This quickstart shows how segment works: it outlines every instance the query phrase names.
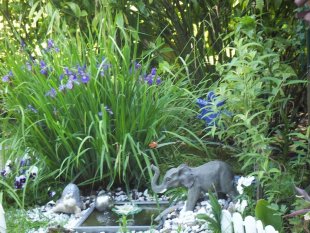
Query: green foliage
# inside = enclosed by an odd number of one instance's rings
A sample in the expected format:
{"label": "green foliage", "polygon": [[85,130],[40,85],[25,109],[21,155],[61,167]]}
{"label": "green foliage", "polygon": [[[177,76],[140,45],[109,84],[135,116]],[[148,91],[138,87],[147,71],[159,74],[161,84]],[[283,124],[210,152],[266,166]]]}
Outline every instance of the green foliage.
{"label": "green foliage", "polygon": [[41,227],[47,227],[50,220],[46,218],[44,219],[42,216],[42,220],[38,221],[33,221],[29,219],[25,211],[13,208],[11,208],[5,210],[6,223],[7,227],[7,232],[27,232],[33,229],[37,229]]}
{"label": "green foliage", "polygon": [[269,207],[269,203],[265,200],[261,199],[259,201],[258,199],[255,209],[255,214],[256,218],[262,221],[265,226],[270,225],[272,225],[276,230],[281,231],[282,229],[282,218],[277,211]]}
{"label": "green foliage", "polygon": [[220,204],[219,204],[217,199],[215,195],[210,192],[209,193],[209,198],[212,209],[213,218],[205,214],[198,214],[197,217],[199,219],[208,222],[208,229],[212,230],[212,232],[217,233],[221,233],[221,221],[222,209]]}
{"label": "green foliage", "polygon": [[[271,121],[275,124],[281,124],[285,119],[277,118],[280,116],[287,116],[285,110],[290,97],[286,92],[288,86],[298,83],[304,82],[296,79],[296,75],[293,69],[288,65],[281,61],[279,53],[275,52],[278,46],[277,41],[265,37],[264,32],[256,32],[256,22],[254,18],[248,17],[237,19],[235,35],[233,33],[233,42],[229,49],[235,54],[231,61],[227,63],[218,65],[217,69],[221,78],[213,87],[220,98],[226,101],[224,108],[225,109],[217,126],[210,126],[205,135],[214,136],[227,143],[234,146],[236,155],[242,164],[242,170],[247,173],[251,173],[255,169],[253,174],[257,176],[266,192],[267,197],[271,200],[277,200],[284,197],[283,194],[288,195],[291,188],[289,181],[294,177],[288,174],[283,177],[281,165],[286,162],[281,159],[273,158],[274,151],[271,145],[277,141],[275,134],[271,128]],[[287,183],[278,182],[283,179]],[[282,187],[277,190],[277,185]]]}
{"label": "green foliage", "polygon": [[[22,209],[35,204],[41,205],[52,199],[47,192],[54,191],[57,195],[53,198],[59,197],[64,185],[55,180],[57,173],[53,172],[44,164],[44,160],[38,161],[38,156],[34,153],[28,147],[26,151],[18,151],[18,143],[10,145],[14,148],[16,144],[15,150],[11,150],[6,147],[2,149],[2,156],[5,154],[14,154],[15,159],[12,156],[9,165],[10,169],[4,173],[1,168],[0,187],[0,191],[3,195],[3,204],[5,208],[15,206]],[[25,181],[21,183],[20,178],[22,176]],[[33,176],[29,172],[34,172],[37,174]]]}
{"label": "green foliage", "polygon": [[305,232],[309,229],[309,225],[310,221],[309,222],[310,210],[310,197],[306,190],[305,190],[295,187],[295,189],[297,193],[296,198],[293,204],[294,208],[294,210],[290,213],[284,216],[284,218],[288,218],[289,223],[291,224],[290,227],[292,230],[292,232]]}
{"label": "green foliage", "polygon": [[2,199],[2,198],[6,198],[6,194],[9,198],[13,199],[16,204],[21,208],[23,208],[23,204],[22,201],[11,185],[12,184],[5,182],[7,181],[1,180],[0,179],[0,183],[2,187],[1,190],[2,190],[1,195],[1,201]]}
{"label": "green foliage", "polygon": [[[151,55],[154,51],[138,58],[136,53],[139,39],[137,32],[133,31],[129,33],[125,31],[121,14],[116,15],[115,20],[111,20],[107,11],[103,20],[98,29],[98,35],[86,37],[78,32],[75,37],[59,36],[52,48],[45,48],[38,51],[34,61],[28,60],[27,53],[17,54],[7,59],[5,66],[13,72],[13,76],[6,86],[4,97],[6,116],[3,120],[6,124],[5,131],[12,136],[10,140],[17,140],[15,149],[28,147],[33,148],[50,171],[59,171],[58,176],[68,181],[76,180],[85,184],[104,180],[106,185],[111,186],[115,181],[136,184],[145,178],[145,171],[151,162],[157,161],[156,154],[147,147],[150,142],[171,132],[177,135],[178,129],[185,129],[186,121],[194,112],[188,108],[191,104],[191,93],[187,91],[185,77],[181,73],[181,69],[176,71],[170,70],[151,69]],[[70,72],[79,75],[79,86],[76,80],[70,80]],[[73,87],[68,87],[63,91],[59,89],[71,82]],[[27,62],[32,64],[31,71],[26,68]],[[141,68],[135,68],[135,62],[139,62]],[[85,78],[86,82],[82,84],[81,78]],[[9,71],[3,68],[3,74]],[[62,80],[58,78],[65,73]]]}

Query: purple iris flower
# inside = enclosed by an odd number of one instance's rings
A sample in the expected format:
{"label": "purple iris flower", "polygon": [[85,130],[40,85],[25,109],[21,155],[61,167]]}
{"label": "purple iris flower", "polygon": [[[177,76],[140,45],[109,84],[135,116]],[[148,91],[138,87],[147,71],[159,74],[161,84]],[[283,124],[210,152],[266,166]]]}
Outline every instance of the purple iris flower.
{"label": "purple iris flower", "polygon": [[55,98],[57,93],[55,89],[53,88],[52,88],[44,95],[47,96],[51,96],[49,97]]}
{"label": "purple iris flower", "polygon": [[[73,89],[73,85],[74,83],[79,85],[80,83],[77,76],[77,73],[76,73],[72,71],[67,67],[65,67],[64,70],[64,75],[62,75],[60,76],[60,80],[63,80],[65,75],[66,76],[68,77],[68,81],[66,85],[65,86],[66,89],[71,89],[69,90]],[[63,90],[63,87],[59,88],[62,90]]]}
{"label": "purple iris flower", "polygon": [[58,89],[60,93],[61,92],[64,91],[66,87],[65,85],[61,84]]}
{"label": "purple iris flower", "polygon": [[69,75],[69,80],[74,81],[72,82],[77,82],[77,84],[79,84],[77,76],[75,73],[73,73]]}
{"label": "purple iris flower", "polygon": [[156,68],[152,68],[150,74],[148,74],[148,75],[144,77],[144,81],[149,85],[153,85],[155,82],[157,85],[161,84],[162,80],[161,81],[161,77],[156,74],[157,73],[157,69]]}
{"label": "purple iris flower", "polygon": [[10,80],[9,76],[7,75],[6,75],[2,77],[2,81],[5,82],[9,82]]}
{"label": "purple iris flower", "polygon": [[65,75],[69,76],[70,75],[72,74],[72,70],[71,72],[68,67],[64,67],[64,71]]}
{"label": "purple iris flower", "polygon": [[224,105],[226,100],[220,101],[217,100],[218,98],[213,91],[211,91],[207,93],[207,100],[202,99],[198,98],[196,101],[196,103],[200,108],[200,113],[198,116],[198,118],[204,120],[206,124],[206,125],[211,126],[209,125],[214,125],[218,117],[220,116],[221,112],[222,111],[214,112],[213,107],[214,106],[219,107]]}
{"label": "purple iris flower", "polygon": [[141,69],[142,65],[140,63],[136,62],[135,61],[133,67],[130,68],[130,72],[131,74],[134,70],[134,72]]}
{"label": "purple iris flower", "polygon": [[26,62],[26,67],[28,71],[32,71],[32,66],[30,62]]}
{"label": "purple iris flower", "polygon": [[153,78],[151,77],[146,78],[145,81],[149,84],[147,85],[152,85],[153,83]]}
{"label": "purple iris flower", "polygon": [[46,51],[48,52],[52,50],[53,48],[55,52],[59,52],[59,48],[54,46],[56,45],[55,44],[53,40],[52,39],[48,39],[47,42],[47,46]]}
{"label": "purple iris flower", "polygon": [[72,90],[73,88],[73,81],[71,80],[69,80],[66,85],[65,84],[66,89]]}
{"label": "purple iris flower", "polygon": [[54,41],[52,39],[48,39],[47,42],[47,49],[49,49],[49,50],[53,48],[54,48]]}
{"label": "purple iris flower", "polygon": [[103,56],[101,64],[98,65],[97,68],[100,69],[100,76],[103,77],[104,77],[106,69],[107,71],[111,65],[108,63],[107,64],[107,59],[104,57]]}
{"label": "purple iris flower", "polygon": [[40,62],[40,70],[41,68],[40,73],[46,76],[48,75],[48,68],[46,64],[42,59]]}
{"label": "purple iris flower", "polygon": [[81,82],[85,84],[89,82],[90,79],[88,75],[83,75],[81,78]]}
{"label": "purple iris flower", "polygon": [[26,45],[25,41],[21,39],[20,44],[23,49],[24,47],[25,49]]}
{"label": "purple iris flower", "polygon": [[[73,81],[77,83],[78,84],[77,74],[70,70],[68,69],[70,68],[66,67],[64,69],[64,74],[69,78],[69,82],[71,79],[72,83]],[[64,77],[62,74],[61,76],[62,80]]]}
{"label": "purple iris flower", "polygon": [[156,80],[156,84],[159,85],[160,85],[162,81],[161,82],[161,77],[158,76]]}
{"label": "purple iris flower", "polygon": [[28,107],[29,110],[35,113],[38,113],[38,110],[33,107],[33,106],[29,104]]}
{"label": "purple iris flower", "polygon": [[80,66],[76,67],[78,68],[78,74],[82,76],[83,75],[85,74],[86,66],[85,64],[84,66]]}
{"label": "purple iris flower", "polygon": [[13,75],[12,71],[8,71],[10,72],[6,75],[2,77],[2,81],[5,82],[10,82],[10,78],[14,76]]}
{"label": "purple iris flower", "polygon": [[139,63],[135,62],[135,66],[134,67],[136,70],[141,69],[142,65]]}
{"label": "purple iris flower", "polygon": [[80,77],[82,83],[87,84],[89,82],[90,78],[88,74],[86,72],[86,65],[82,66],[78,66],[78,74]]}

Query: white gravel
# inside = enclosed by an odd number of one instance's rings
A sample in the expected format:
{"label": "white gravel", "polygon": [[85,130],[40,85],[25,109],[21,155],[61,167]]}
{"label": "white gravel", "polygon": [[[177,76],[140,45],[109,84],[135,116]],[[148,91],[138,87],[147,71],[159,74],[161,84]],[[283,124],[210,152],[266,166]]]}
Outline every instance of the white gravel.
{"label": "white gravel", "polygon": [[[185,233],[196,233],[201,232],[208,233],[212,233],[212,231],[208,229],[207,223],[197,220],[196,215],[199,214],[206,214],[212,217],[212,208],[208,200],[203,201],[198,203],[193,211],[184,211],[185,202],[179,202],[179,204],[183,204],[183,208],[181,207],[172,212],[167,215],[167,218],[163,224],[162,229],[158,230],[145,231],[144,233],[152,232],[155,233],[176,233],[180,232]],[[74,214],[69,215],[60,213],[55,213],[51,211],[52,208],[55,203],[53,202],[49,202],[44,206],[35,208],[28,211],[27,212],[28,217],[33,221],[44,220],[44,219],[49,221],[49,226],[45,228],[33,229],[27,232],[30,233],[48,233],[48,227],[62,226],[67,229],[72,229],[76,225],[80,218],[75,216]],[[134,190],[131,195],[135,201],[151,201],[156,199],[149,195],[148,190],[141,192]],[[127,194],[119,188],[118,188],[114,194],[110,193],[112,195],[115,202],[120,201],[129,201]],[[95,201],[95,196],[90,196],[83,199],[87,207]],[[227,208],[229,204],[226,200],[219,200],[219,203],[223,206],[221,207]],[[161,200],[168,200],[168,197],[163,196],[158,199]],[[87,211],[87,209],[82,211],[81,215]],[[134,233],[142,232],[143,231],[138,231]]]}

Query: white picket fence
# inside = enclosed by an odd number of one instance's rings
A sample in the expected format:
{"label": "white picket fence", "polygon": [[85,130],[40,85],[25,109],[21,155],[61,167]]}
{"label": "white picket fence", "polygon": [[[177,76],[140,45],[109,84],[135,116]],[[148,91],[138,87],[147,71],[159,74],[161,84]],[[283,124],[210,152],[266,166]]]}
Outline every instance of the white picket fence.
{"label": "white picket fence", "polygon": [[257,220],[253,217],[252,216],[248,216],[243,219],[240,213],[236,212],[232,214],[227,210],[222,210],[221,229],[222,233],[279,233],[279,232],[275,230],[273,226],[269,225],[265,227],[263,225],[261,221]]}

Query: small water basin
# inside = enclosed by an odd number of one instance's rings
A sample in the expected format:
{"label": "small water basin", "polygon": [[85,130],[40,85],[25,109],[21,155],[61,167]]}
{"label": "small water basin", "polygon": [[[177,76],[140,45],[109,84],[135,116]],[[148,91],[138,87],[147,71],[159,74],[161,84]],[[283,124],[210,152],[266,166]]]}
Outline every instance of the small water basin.
{"label": "small water basin", "polygon": [[[122,217],[111,210],[101,212],[97,211],[93,205],[81,218],[74,229],[78,232],[93,233],[105,232],[106,233],[118,232],[120,229],[119,224],[120,226],[119,219]],[[141,212],[131,215],[127,215],[127,229],[131,231],[142,231],[157,227],[156,225],[157,223],[153,221],[161,212],[169,206],[169,202],[163,201],[157,202],[132,202],[137,206],[142,209]],[[114,204],[117,206],[120,205],[129,204],[129,202],[118,202]]]}

